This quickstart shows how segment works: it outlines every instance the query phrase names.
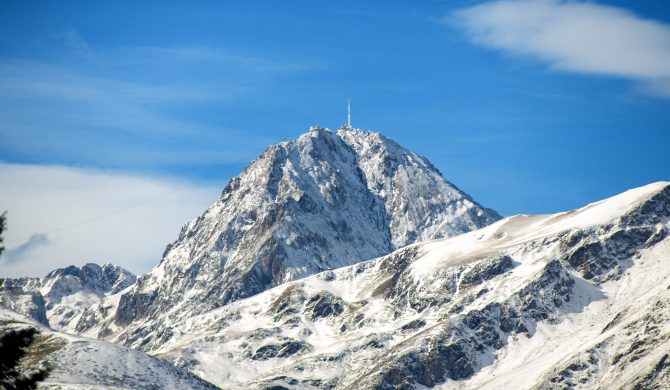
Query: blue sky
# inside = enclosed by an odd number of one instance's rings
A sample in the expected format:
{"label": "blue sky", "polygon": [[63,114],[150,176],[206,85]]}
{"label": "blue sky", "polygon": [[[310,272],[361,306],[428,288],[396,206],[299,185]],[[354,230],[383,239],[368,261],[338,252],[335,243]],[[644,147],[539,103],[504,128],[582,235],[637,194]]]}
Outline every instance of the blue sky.
{"label": "blue sky", "polygon": [[[271,143],[295,137],[316,124],[334,129],[345,121],[346,98],[351,96],[353,126],[381,132],[431,160],[447,178],[483,204],[504,214],[556,212],[574,208],[649,182],[670,179],[670,8],[660,1],[600,2],[525,1],[461,1],[391,1],[107,2],[73,1],[63,2],[3,1],[0,7],[0,155],[7,171],[24,167],[70,169],[83,178],[92,173],[144,179],[149,184],[121,207],[162,194],[154,191],[188,183],[199,198],[184,215],[195,215],[216,197],[227,181]],[[18,203],[6,197],[5,202],[15,224],[13,245],[25,243],[27,236],[89,218],[84,214],[73,220],[54,215],[38,223],[10,207]],[[91,191],[71,198],[99,205],[89,217],[113,210],[108,190],[103,198],[90,199]],[[52,188],[43,183],[38,171],[31,170],[33,179],[18,186],[27,191],[38,187],[47,199]],[[76,207],[59,203],[51,208]],[[177,233],[166,234],[165,244]]]}

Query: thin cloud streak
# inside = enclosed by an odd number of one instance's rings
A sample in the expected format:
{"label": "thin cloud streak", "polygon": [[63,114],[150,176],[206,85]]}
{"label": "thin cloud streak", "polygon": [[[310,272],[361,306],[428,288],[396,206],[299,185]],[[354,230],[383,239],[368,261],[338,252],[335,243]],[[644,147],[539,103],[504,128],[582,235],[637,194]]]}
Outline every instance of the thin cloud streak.
{"label": "thin cloud streak", "polygon": [[618,77],[638,82],[646,91],[667,97],[670,93],[670,26],[657,21],[642,18],[621,8],[590,3],[554,0],[500,0],[458,10],[445,18],[445,22],[464,31],[473,42],[514,55],[528,56],[541,60],[557,71]]}
{"label": "thin cloud streak", "polygon": [[20,98],[65,99],[75,101],[99,101],[106,104],[113,95],[135,103],[156,103],[177,101],[182,102],[217,99],[233,99],[241,92],[246,92],[240,86],[230,82],[228,89],[219,84],[217,87],[201,85],[182,86],[178,85],[153,85],[114,79],[105,77],[84,75],[62,66],[47,64],[34,61],[18,60],[0,62],[0,94]]}
{"label": "thin cloud streak", "polygon": [[221,65],[251,72],[263,74],[276,74],[300,72],[318,70],[324,70],[324,64],[318,62],[313,59],[307,59],[300,61],[286,61],[276,60],[250,55],[244,55],[226,50],[221,48],[201,46],[186,46],[182,47],[140,47],[129,50],[151,58],[162,58],[173,61],[178,60],[193,62],[215,62]]}

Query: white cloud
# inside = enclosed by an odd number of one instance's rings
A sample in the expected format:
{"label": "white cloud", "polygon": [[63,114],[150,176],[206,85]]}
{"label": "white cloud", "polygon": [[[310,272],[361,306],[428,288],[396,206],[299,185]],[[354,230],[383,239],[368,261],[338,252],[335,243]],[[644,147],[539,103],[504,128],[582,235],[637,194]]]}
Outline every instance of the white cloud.
{"label": "white cloud", "polygon": [[554,69],[562,71],[611,76],[638,81],[645,90],[665,96],[670,95],[670,26],[661,22],[642,18],[624,9],[592,3],[554,0],[501,0],[482,4],[456,11],[447,20],[465,31],[474,42],[516,55],[530,56],[546,62]]}
{"label": "white cloud", "polygon": [[[0,163],[0,209],[8,211],[4,244],[7,249],[0,257],[0,276],[43,276],[51,270],[72,264],[81,265],[87,262],[109,262],[120,265],[134,272],[142,273],[157,265],[166,245],[176,239],[182,225],[203,212],[217,197],[221,189],[217,186],[184,186],[188,184],[178,179],[154,178],[103,171],[57,166],[23,165]],[[111,213],[109,216],[42,236],[46,232]],[[119,213],[114,212],[143,202],[149,199],[155,200]],[[184,189],[158,197],[180,186]]]}

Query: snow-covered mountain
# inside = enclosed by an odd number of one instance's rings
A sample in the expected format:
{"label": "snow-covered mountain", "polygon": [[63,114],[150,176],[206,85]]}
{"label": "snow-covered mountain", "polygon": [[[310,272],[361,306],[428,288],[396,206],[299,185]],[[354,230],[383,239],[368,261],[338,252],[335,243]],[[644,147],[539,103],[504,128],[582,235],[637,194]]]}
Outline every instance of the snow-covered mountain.
{"label": "snow-covered mountain", "polygon": [[[110,333],[110,338],[171,361],[224,388],[407,389],[428,387],[541,389],[568,388],[666,388],[670,378],[670,182],[648,185],[573,211],[551,215],[520,215],[507,218],[484,228],[454,237],[409,245],[389,255],[282,284],[261,293],[197,316],[177,317],[153,326],[151,333],[144,333],[141,325]],[[94,337],[107,325],[100,323],[87,330]]]}
{"label": "snow-covered mountain", "polygon": [[106,296],[119,293],[136,282],[136,276],[123,268],[107,263],[102,266],[93,263],[89,263],[79,268],[71,266],[53,271],[41,280],[40,291],[45,300],[45,306],[50,326],[55,329],[72,331],[83,311]]}
{"label": "snow-covered mountain", "polygon": [[30,278],[6,279],[0,278],[0,304],[16,312],[24,315],[52,328],[67,331],[72,331],[83,311],[104,297],[119,292],[135,283],[137,276],[122,268],[108,263],[101,266],[93,263],[89,263],[79,268],[74,266],[54,270],[43,278]]}
{"label": "snow-covered mountain", "polygon": [[157,339],[164,337],[154,332],[160,324],[178,317],[187,318],[253,295],[280,284],[326,270],[338,268],[387,254],[397,248],[422,240],[452,236],[488,225],[501,217],[495,212],[481,206],[446,180],[428,161],[379,134],[348,128],[335,132],[320,128],[313,128],[296,139],[270,146],[238,176],[230,181],[218,201],[196,219],[185,225],[176,241],[168,246],[159,265],[148,274],[140,277],[133,289],[101,301],[84,314],[76,327],[77,332],[86,332],[95,327],[101,332],[95,336],[110,337],[122,332],[128,345],[141,335],[151,335]]}
{"label": "snow-covered mountain", "polygon": [[0,334],[27,328],[37,329],[39,333],[32,344],[28,347],[26,354],[19,363],[23,371],[46,364],[52,368],[45,381],[39,383],[39,389],[69,390],[100,389],[216,389],[216,387],[182,369],[175,367],[164,361],[147,355],[139,351],[101,341],[78,337],[54,331],[31,319],[0,307]]}
{"label": "snow-covered mountain", "polygon": [[[314,128],[297,139],[271,146],[226,186],[220,199],[199,217],[184,226],[177,241],[168,246],[158,267],[139,278],[112,266],[57,269],[42,280],[28,278],[0,280],[0,304],[78,336],[68,336],[40,328],[58,342],[45,345],[52,363],[58,367],[52,387],[108,387],[123,384],[131,387],[208,388],[209,384],[190,377],[188,371],[225,389],[421,389],[427,387],[469,389],[521,389],[596,388],[667,389],[670,378],[670,183],[660,181],[572,211],[551,215],[518,215],[500,220],[496,213],[479,205],[447,181],[426,160],[378,134],[348,128],[336,132]],[[0,308],[0,325],[26,322],[10,312]],[[112,374],[90,364],[98,359],[110,362]],[[80,337],[102,338],[117,345]]]}

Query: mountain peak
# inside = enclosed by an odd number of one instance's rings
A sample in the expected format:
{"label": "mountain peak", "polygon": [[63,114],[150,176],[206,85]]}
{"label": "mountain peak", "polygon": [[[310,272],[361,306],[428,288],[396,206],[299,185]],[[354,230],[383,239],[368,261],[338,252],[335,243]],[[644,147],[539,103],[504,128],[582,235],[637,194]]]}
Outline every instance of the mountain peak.
{"label": "mountain peak", "polygon": [[[380,134],[357,129],[335,130],[313,127],[295,139],[271,145],[226,186],[220,198],[199,217],[185,225],[178,239],[168,246],[158,267],[140,279],[134,288],[120,296],[114,322],[124,326],[140,318],[155,318],[162,313],[178,316],[194,315],[255,294],[281,283],[387,254],[397,248],[422,240],[452,236],[490,224],[500,218],[498,214],[481,206],[446,180],[428,161]],[[78,329],[84,330],[94,325],[83,318]]]}

